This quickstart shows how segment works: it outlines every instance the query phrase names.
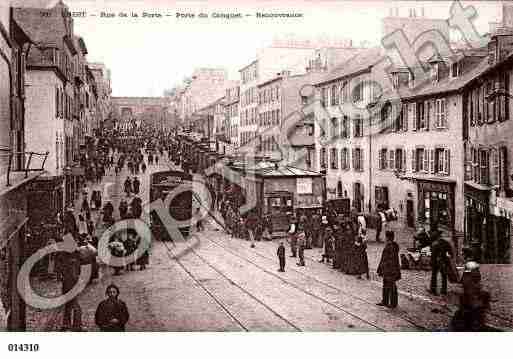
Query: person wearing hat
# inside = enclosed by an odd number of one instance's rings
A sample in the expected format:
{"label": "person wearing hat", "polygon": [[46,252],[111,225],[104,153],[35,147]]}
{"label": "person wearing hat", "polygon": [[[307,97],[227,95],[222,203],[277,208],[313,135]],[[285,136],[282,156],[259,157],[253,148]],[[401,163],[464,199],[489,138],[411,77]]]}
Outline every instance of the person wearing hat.
{"label": "person wearing hat", "polygon": [[381,302],[377,303],[378,306],[386,306],[392,308],[398,307],[398,295],[396,281],[400,280],[401,276],[399,254],[399,245],[394,240],[395,235],[394,232],[389,230],[385,232],[386,244],[383,250],[380,262],[377,269],[377,274],[383,278],[383,297]]}
{"label": "person wearing hat", "polygon": [[438,272],[441,276],[441,289],[440,293],[443,295],[447,295],[447,282],[448,278],[447,274],[450,263],[450,257],[452,257],[452,249],[450,243],[442,237],[435,223],[430,231],[430,239],[432,240],[431,247],[431,268],[432,272],[431,275],[430,292],[434,295],[438,295],[437,288],[437,282]]}
{"label": "person wearing hat", "polygon": [[120,293],[119,287],[111,283],[106,290],[107,299],[103,300],[98,306],[95,315],[95,323],[102,331],[109,332],[120,332],[125,331],[125,326],[129,319],[129,313],[126,304],[118,298]]}
{"label": "person wearing hat", "polygon": [[305,266],[304,257],[304,251],[306,247],[306,236],[304,231],[302,231],[298,234],[297,239],[298,250],[299,258],[299,262],[296,264],[299,266]]}
{"label": "person wearing hat", "polygon": [[285,272],[285,248],[283,242],[280,242],[280,244],[277,250],[277,254],[279,261],[279,267],[280,267],[278,271],[283,272]]}
{"label": "person wearing hat", "polygon": [[324,239],[324,252],[320,261],[318,262],[324,263],[325,261],[329,264],[333,256],[334,247],[335,243],[335,238],[333,234],[333,231],[331,227],[327,227],[325,232]]}

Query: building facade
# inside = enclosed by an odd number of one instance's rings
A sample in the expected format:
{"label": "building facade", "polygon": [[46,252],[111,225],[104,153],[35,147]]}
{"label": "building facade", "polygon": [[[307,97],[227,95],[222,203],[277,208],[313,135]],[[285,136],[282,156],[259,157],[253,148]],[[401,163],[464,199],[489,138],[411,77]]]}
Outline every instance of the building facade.
{"label": "building facade", "polygon": [[473,80],[463,93],[463,131],[465,152],[464,183],[464,204],[465,216],[464,231],[465,235],[464,244],[481,263],[511,264],[512,256],[511,248],[512,242],[513,195],[511,159],[513,155],[513,126],[511,118],[512,108],[511,95],[513,91],[512,81],[513,57],[509,55],[513,49],[510,45],[513,33],[511,28],[498,28],[488,45],[488,70]]}

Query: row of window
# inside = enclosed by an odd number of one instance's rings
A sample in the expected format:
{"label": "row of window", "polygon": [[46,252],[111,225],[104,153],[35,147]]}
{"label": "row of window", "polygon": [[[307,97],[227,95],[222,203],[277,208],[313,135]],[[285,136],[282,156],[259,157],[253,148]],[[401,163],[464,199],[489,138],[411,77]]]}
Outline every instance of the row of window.
{"label": "row of window", "polygon": [[279,147],[273,135],[262,139],[260,144],[259,147],[259,151],[274,151],[278,150]]}
{"label": "row of window", "polygon": [[394,131],[407,131],[409,122],[411,121],[413,131],[417,131],[428,130],[432,127],[439,129],[448,128],[446,99],[443,98],[402,104],[400,107],[387,104],[381,108],[380,118],[383,129]]}
{"label": "row of window", "polygon": [[228,88],[226,89],[226,93],[225,97],[228,102],[230,102],[239,98],[240,94],[240,87],[236,86],[238,87]]}
{"label": "row of window", "polygon": [[245,131],[241,133],[241,145],[245,145],[246,144],[255,138],[256,138],[257,134],[257,132],[255,131]]}
{"label": "row of window", "polygon": [[[442,175],[450,175],[450,150],[445,148],[440,147],[431,149],[423,148],[416,148],[412,150],[411,159],[411,168],[413,172],[428,173]],[[334,169],[350,170],[363,171],[364,167],[363,158],[364,160],[364,151],[360,148],[354,148],[351,150],[346,147],[339,150],[336,148],[331,148],[329,152],[329,168]],[[406,171],[406,151],[402,148],[389,149],[383,148],[378,153],[378,166],[380,170],[389,170],[402,172]],[[320,152],[321,168],[327,168],[328,160],[328,152],[324,147]]]}
{"label": "row of window", "polygon": [[445,148],[437,148],[431,149],[421,148],[417,148],[412,151],[412,168],[413,172],[432,173],[430,174],[450,175],[450,150]]}
{"label": "row of window", "polygon": [[242,106],[244,107],[250,104],[256,103],[258,101],[257,94],[257,88],[255,87],[251,87],[242,93],[241,99],[240,101]]}
{"label": "row of window", "polygon": [[279,125],[280,123],[280,109],[275,109],[277,110],[267,111],[259,114],[259,125],[262,126],[272,126]]}
{"label": "row of window", "polygon": [[229,117],[237,117],[239,114],[239,103],[236,102],[236,103],[231,104],[226,106],[225,108],[225,112],[228,116]]}
{"label": "row of window", "polygon": [[[340,165],[340,169],[347,170],[352,169],[356,171],[364,171],[364,150],[359,147],[351,149],[351,156],[349,148],[342,148],[340,151],[340,162],[339,161],[339,153],[338,149],[334,148],[330,148],[330,169],[338,169],[339,163]],[[322,148],[320,152],[320,160],[321,168],[327,168],[328,160],[328,153],[326,149]],[[352,159],[352,162],[349,161]],[[307,160],[308,163],[308,157]]]}
{"label": "row of window", "polygon": [[244,126],[257,124],[257,116],[258,108],[254,107],[255,108],[247,108],[240,113],[240,120],[241,126]]}
{"label": "row of window", "polygon": [[273,103],[279,101],[280,97],[280,90],[279,86],[274,86],[270,87],[266,87],[260,90],[259,95],[259,104]]}
{"label": "row of window", "polygon": [[64,90],[56,86],[55,101],[55,117],[58,118],[71,119],[72,114],[75,107],[75,103],[74,98],[66,94]]}
{"label": "row of window", "polygon": [[[355,118],[351,120],[348,116],[343,116],[343,119],[332,118],[330,121],[330,126],[329,131],[331,139],[344,138],[350,138],[350,124],[352,121],[352,137],[363,137],[364,131],[364,124],[363,119],[360,115],[356,115]],[[322,124],[320,127],[320,133],[321,137],[325,137],[327,131],[326,123],[326,119],[323,119]]]}
{"label": "row of window", "polygon": [[473,89],[464,95],[465,112],[469,120],[470,126],[480,126],[486,123],[492,123],[496,121],[504,121],[509,119],[509,96],[497,96],[488,100],[487,95],[491,94],[496,90],[503,90],[509,93],[510,85],[509,72],[503,72],[495,78],[491,78],[486,81],[480,86]]}
{"label": "row of window", "polygon": [[498,186],[501,191],[507,190],[509,184],[508,165],[508,150],[506,146],[501,146],[494,148],[487,148],[476,146],[468,146],[465,157],[465,174],[466,180],[470,180],[480,184]]}
{"label": "row of window", "polygon": [[[325,86],[320,88],[321,103],[324,107],[329,105],[334,106],[350,102],[357,103],[364,100],[364,88],[368,88],[372,92],[374,88],[371,84],[369,80],[355,80],[355,85],[351,88],[352,84],[350,80],[342,80],[334,84]],[[371,94],[370,98],[374,98],[373,94]]]}

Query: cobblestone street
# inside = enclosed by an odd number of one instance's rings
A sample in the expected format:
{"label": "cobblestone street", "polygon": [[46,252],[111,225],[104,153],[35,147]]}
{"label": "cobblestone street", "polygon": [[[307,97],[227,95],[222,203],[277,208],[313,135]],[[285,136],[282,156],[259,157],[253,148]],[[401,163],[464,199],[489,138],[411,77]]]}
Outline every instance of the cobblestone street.
{"label": "cobblestone street", "polygon": [[[113,282],[120,287],[122,299],[127,303],[131,317],[126,330],[133,331],[329,331],[335,330],[394,331],[445,330],[456,306],[460,289],[459,285],[449,285],[449,296],[435,297],[427,294],[430,272],[424,271],[402,270],[402,279],[398,284],[400,295],[398,309],[382,309],[374,304],[381,299],[381,282],[375,271],[384,245],[370,241],[367,247],[372,280],[360,280],[352,276],[342,274],[319,262],[321,249],[306,250],[306,267],[296,267],[294,259],[288,257],[286,273],[277,272],[276,248],[278,240],[257,243],[253,250],[247,241],[232,238],[225,233],[219,222],[210,217],[204,232],[197,233],[185,243],[165,243],[157,241],[152,244],[150,267],[144,271],[125,272],[120,276],[113,276],[110,268],[102,266],[100,280],[88,286],[79,298],[83,311],[84,330],[95,331],[94,316],[97,305],[104,297],[105,288]],[[511,301],[505,286],[510,283],[511,273],[492,267],[485,266],[483,272],[485,287],[491,291],[492,297],[501,299],[493,302],[489,323],[503,329],[513,328],[509,308]],[[62,319],[62,309],[41,311],[30,308],[28,312],[29,329],[34,331],[59,330]],[[53,296],[61,290],[57,281],[35,281],[34,286],[42,295]],[[395,227],[399,245],[403,248],[411,244],[411,234]],[[142,178],[142,199],[147,202],[149,174]],[[120,200],[119,186],[114,186],[113,203],[116,209]],[[103,183],[116,182],[110,174]],[[151,170],[169,168],[162,165]],[[195,238],[198,242],[197,246],[191,246]],[[118,177],[123,180],[127,173],[123,173]],[[368,238],[373,238],[371,229]]]}

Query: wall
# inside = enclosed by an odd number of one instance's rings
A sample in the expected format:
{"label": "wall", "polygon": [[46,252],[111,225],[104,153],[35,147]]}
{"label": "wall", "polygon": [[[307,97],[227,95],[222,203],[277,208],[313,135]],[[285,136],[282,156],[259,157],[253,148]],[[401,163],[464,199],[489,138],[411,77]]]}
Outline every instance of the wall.
{"label": "wall", "polygon": [[[439,178],[443,180],[452,180],[456,181],[455,192],[455,231],[463,231],[464,202],[463,197],[464,165],[464,158],[462,128],[463,124],[462,117],[462,97],[457,94],[447,96],[441,96],[435,98],[446,98],[446,114],[448,121],[448,130],[441,130],[434,128],[433,120],[430,121],[430,131],[412,131],[413,119],[408,118],[408,132],[392,132],[374,136],[373,139],[371,156],[373,172],[372,179],[371,202],[374,208],[375,202],[375,186],[388,186],[390,207],[395,208],[398,212],[400,221],[406,222],[406,200],[408,191],[413,194],[415,218],[417,219],[417,186],[414,182],[398,179],[390,169],[379,170],[379,149],[403,148],[406,152],[406,176],[414,176],[420,178]],[[439,176],[435,174],[422,174],[412,172],[412,150],[417,146],[423,146],[427,148],[442,147],[450,149],[450,176]]]}
{"label": "wall", "polygon": [[[10,69],[11,49],[7,41],[2,32],[0,32],[0,149],[5,149],[10,148],[10,114],[11,110],[10,101]],[[8,2],[2,1],[0,4],[0,25],[8,35],[10,31],[9,20],[9,9]],[[3,174],[7,167],[8,163],[8,158],[0,151],[0,174]]]}
{"label": "wall", "polygon": [[55,90],[56,86],[62,87],[62,83],[53,71],[27,71],[26,76],[26,129],[25,135],[27,147],[27,151],[42,152],[50,151],[50,153],[44,167],[50,175],[54,176],[61,175],[64,159],[64,153],[60,153],[59,166],[57,170],[57,154],[56,146],[57,136],[64,138],[64,120],[56,118]]}

